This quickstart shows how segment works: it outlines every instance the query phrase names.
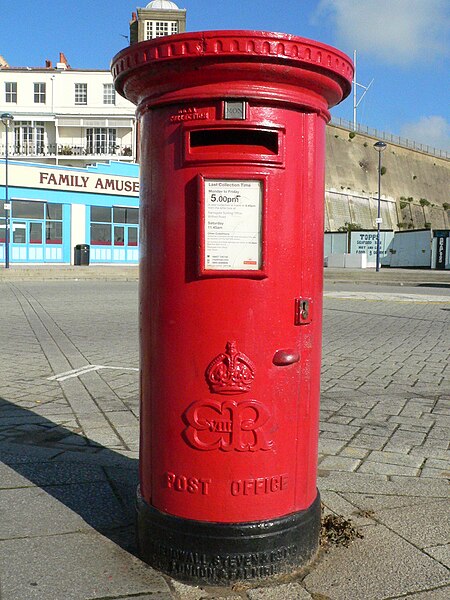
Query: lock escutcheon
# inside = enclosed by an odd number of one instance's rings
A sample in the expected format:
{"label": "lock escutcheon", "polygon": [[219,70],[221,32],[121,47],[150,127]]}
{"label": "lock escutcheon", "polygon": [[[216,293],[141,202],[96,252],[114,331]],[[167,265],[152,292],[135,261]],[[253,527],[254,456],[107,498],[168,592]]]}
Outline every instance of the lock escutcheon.
{"label": "lock escutcheon", "polygon": [[308,324],[311,322],[311,299],[307,298],[295,298],[295,313],[294,324],[297,326]]}

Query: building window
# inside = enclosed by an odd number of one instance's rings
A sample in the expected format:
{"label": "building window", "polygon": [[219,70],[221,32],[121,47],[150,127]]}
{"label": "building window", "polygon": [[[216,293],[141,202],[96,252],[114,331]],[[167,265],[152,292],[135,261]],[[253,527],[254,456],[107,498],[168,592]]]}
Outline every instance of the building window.
{"label": "building window", "polygon": [[34,103],[41,103],[45,104],[46,100],[46,84],[44,83],[34,83]]}
{"label": "building window", "polygon": [[115,91],[114,86],[115,85],[107,83],[109,84],[103,84],[103,103],[106,104],[111,105],[115,105]]}
{"label": "building window", "polygon": [[30,244],[42,244],[42,223],[40,222],[30,222],[29,226],[30,238],[29,236]]}
{"label": "building window", "polygon": [[63,217],[62,212],[62,204],[46,203],[46,244],[62,244],[62,239],[63,235],[62,233],[63,225],[62,221]]}
{"label": "building window", "polygon": [[78,105],[86,105],[87,103],[87,83],[75,83],[75,104]]}
{"label": "building window", "polygon": [[138,241],[139,234],[138,227],[131,227],[129,228],[128,229],[128,246],[132,246],[137,247],[139,239]]}
{"label": "building window", "polygon": [[[62,211],[62,204],[49,204],[45,202],[22,200],[12,200],[12,239],[13,243],[25,244],[28,237],[28,244],[44,244],[43,233],[45,229],[45,244],[62,244],[63,240]],[[0,238],[2,234],[2,223],[0,223]]]}
{"label": "building window", "polygon": [[87,142],[87,154],[116,154],[116,146],[117,132],[115,128],[89,128],[86,130]]}
{"label": "building window", "polygon": [[45,202],[40,202],[21,200],[13,200],[12,203],[12,218],[33,219],[44,219],[45,209]]}
{"label": "building window", "polygon": [[139,217],[137,208],[117,207],[113,207],[113,219],[114,223],[137,224]]}
{"label": "building window", "polygon": [[150,21],[147,21],[146,24],[146,32],[145,39],[149,40],[154,38],[153,29],[154,22]]}
{"label": "building window", "polygon": [[91,206],[91,221],[90,225],[91,245],[137,246],[139,234],[138,232],[139,208],[119,207],[113,207]]}
{"label": "building window", "polygon": [[0,201],[0,243],[4,243],[6,240],[6,212],[4,207],[5,203],[4,201]]}
{"label": "building window", "polygon": [[169,34],[169,24],[170,23],[162,21],[164,22],[156,22],[155,25],[155,37],[160,37],[165,36]]}
{"label": "building window", "polygon": [[44,154],[44,122],[36,121],[37,122],[27,121],[18,121],[14,123],[14,153],[25,156],[28,155]]}
{"label": "building window", "polygon": [[109,207],[95,206],[91,206],[91,216],[90,233],[91,245],[111,245],[112,239],[112,228],[111,224],[112,218],[112,209]]}
{"label": "building window", "polygon": [[15,82],[5,82],[5,102],[8,103],[17,103],[17,83]]}
{"label": "building window", "polygon": [[146,21],[145,35],[145,39],[150,40],[158,37],[167,36],[173,34],[178,33],[178,21]]}

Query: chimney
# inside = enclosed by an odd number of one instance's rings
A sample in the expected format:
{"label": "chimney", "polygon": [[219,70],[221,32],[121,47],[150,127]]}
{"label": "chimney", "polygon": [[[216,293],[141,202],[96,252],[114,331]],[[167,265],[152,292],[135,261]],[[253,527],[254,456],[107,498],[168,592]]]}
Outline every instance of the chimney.
{"label": "chimney", "polygon": [[66,70],[66,69],[70,69],[70,65],[68,63],[67,59],[62,51],[59,54],[59,61],[56,66],[56,68]]}
{"label": "chimney", "polygon": [[138,23],[137,14],[136,12],[132,12],[131,20],[129,24],[129,28],[130,34],[129,39],[130,45],[136,43],[138,40]]}
{"label": "chimney", "polygon": [[52,61],[47,59],[46,58],[45,64],[45,68],[50,69],[52,69]]}

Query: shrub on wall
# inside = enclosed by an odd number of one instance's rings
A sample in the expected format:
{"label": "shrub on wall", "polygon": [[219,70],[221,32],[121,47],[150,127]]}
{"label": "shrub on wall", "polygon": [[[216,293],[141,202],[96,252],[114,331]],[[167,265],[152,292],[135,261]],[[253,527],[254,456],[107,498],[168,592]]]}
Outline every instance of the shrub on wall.
{"label": "shrub on wall", "polygon": [[359,224],[351,222],[345,222],[344,226],[339,227],[338,230],[340,232],[359,231],[363,230],[362,229],[362,226]]}

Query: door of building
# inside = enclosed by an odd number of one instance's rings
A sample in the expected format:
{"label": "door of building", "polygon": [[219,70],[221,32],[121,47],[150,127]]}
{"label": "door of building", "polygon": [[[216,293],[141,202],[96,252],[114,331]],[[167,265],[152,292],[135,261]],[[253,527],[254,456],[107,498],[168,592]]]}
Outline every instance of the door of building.
{"label": "door of building", "polygon": [[114,224],[113,261],[138,261],[138,225],[119,224],[121,225]]}

